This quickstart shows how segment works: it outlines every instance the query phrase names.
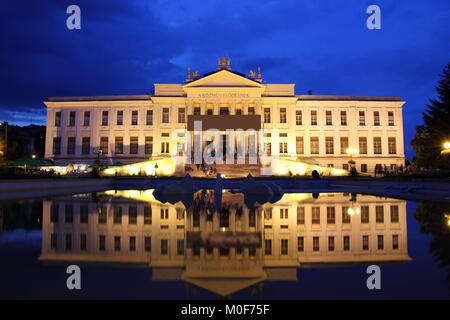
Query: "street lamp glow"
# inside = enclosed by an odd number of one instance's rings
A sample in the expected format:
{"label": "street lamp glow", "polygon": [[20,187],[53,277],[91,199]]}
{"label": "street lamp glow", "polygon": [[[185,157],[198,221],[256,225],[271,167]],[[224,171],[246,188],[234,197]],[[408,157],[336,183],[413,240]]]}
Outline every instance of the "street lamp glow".
{"label": "street lamp glow", "polygon": [[32,159],[35,159],[36,157],[37,156],[33,154],[32,157]]}
{"label": "street lamp glow", "polygon": [[444,149],[450,149],[450,141],[445,141],[443,144]]}
{"label": "street lamp glow", "polygon": [[354,148],[347,148],[346,151],[347,154],[352,155],[358,154],[359,150]]}

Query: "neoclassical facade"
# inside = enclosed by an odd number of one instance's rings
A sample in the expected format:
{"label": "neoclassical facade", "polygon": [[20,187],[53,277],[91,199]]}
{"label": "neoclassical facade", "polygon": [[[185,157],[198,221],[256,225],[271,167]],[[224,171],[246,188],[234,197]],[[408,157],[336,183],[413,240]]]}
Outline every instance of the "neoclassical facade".
{"label": "neoclassical facade", "polygon": [[[349,160],[353,160],[359,172],[373,173],[376,166],[394,168],[404,164],[404,146],[402,108],[404,102],[398,97],[367,96],[303,95],[295,94],[295,84],[270,84],[263,81],[260,70],[245,75],[231,70],[229,59],[219,59],[217,70],[200,76],[198,72],[189,72],[184,84],[155,84],[153,94],[144,95],[72,97],[53,97],[45,101],[47,112],[46,158],[54,159],[57,164],[86,164],[100,158],[105,162],[127,164],[177,156],[182,157],[185,163],[194,158],[196,140],[200,149],[205,150],[210,138],[202,137],[199,141],[195,123],[201,123],[201,130],[217,129],[224,138],[214,147],[224,153],[243,149],[246,155],[256,146],[256,151],[280,159],[288,159],[292,162],[342,169],[349,169]],[[224,136],[227,129],[234,130],[244,130],[231,138]],[[176,129],[186,130],[186,134],[173,134]],[[287,167],[284,172],[288,174],[291,169]]]}

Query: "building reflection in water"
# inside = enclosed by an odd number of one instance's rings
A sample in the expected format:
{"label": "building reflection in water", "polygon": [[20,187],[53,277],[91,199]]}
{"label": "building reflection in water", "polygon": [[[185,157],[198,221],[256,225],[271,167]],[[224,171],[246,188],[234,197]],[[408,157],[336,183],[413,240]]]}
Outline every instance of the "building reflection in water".
{"label": "building reflection in water", "polygon": [[265,280],[297,280],[297,269],[309,264],[328,264],[409,261],[407,244],[406,201],[351,194],[334,193],[317,195],[293,193],[284,194],[279,201],[249,208],[245,205],[243,193],[224,189],[219,209],[214,203],[214,190],[202,190],[195,193],[193,205],[187,211],[182,203],[164,204],[155,199],[152,190],[141,191],[130,190],[111,191],[93,195],[88,194],[43,201],[43,235],[41,261],[96,262],[114,263],[118,262],[148,264],[152,269],[152,281],[182,280],[194,287],[200,287],[221,296],[226,296],[252,286],[256,294]]}

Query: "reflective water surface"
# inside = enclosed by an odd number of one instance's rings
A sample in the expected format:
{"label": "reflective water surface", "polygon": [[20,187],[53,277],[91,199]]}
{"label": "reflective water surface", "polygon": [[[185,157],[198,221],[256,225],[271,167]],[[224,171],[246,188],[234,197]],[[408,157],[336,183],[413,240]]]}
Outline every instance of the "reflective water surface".
{"label": "reflective water surface", "polygon": [[[224,190],[218,194],[213,190],[198,190],[188,202],[173,198],[173,204],[153,195],[153,190],[110,190],[98,193],[5,203],[0,204],[0,298],[142,298],[157,299],[230,298],[283,299],[324,298],[329,299],[450,298],[449,264],[450,260],[450,205],[445,203],[412,203],[402,200],[358,194],[328,193],[317,194],[287,193],[263,201],[244,194],[239,190]],[[82,272],[82,291],[69,291],[66,287],[66,267],[72,264],[80,265]],[[373,264],[381,266],[381,290],[368,290],[366,267]]]}

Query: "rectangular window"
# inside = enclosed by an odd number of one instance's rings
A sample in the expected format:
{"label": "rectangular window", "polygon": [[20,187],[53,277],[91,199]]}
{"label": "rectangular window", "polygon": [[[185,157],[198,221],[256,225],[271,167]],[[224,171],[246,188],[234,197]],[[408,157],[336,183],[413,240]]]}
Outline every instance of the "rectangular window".
{"label": "rectangular window", "polygon": [[389,126],[393,126],[395,125],[394,118],[394,112],[390,111],[389,113],[388,111],[388,124]]}
{"label": "rectangular window", "polygon": [[65,239],[65,250],[72,250],[72,234],[66,234]]}
{"label": "rectangular window", "polygon": [[69,114],[69,125],[70,127],[74,127],[76,124],[76,113],[75,111],[71,111]]}
{"label": "rectangular window", "polygon": [[365,126],[365,112],[363,111],[359,111],[359,125],[361,126]]}
{"label": "rectangular window", "polygon": [[55,121],[54,123],[55,127],[60,127],[61,125],[61,112],[55,112]]}
{"label": "rectangular window", "polygon": [[122,207],[118,206],[114,208],[113,223],[116,224],[122,224]]}
{"label": "rectangular window", "polygon": [[162,113],[162,123],[169,123],[170,120],[169,115],[169,108],[163,108]]}
{"label": "rectangular window", "polygon": [[153,125],[153,110],[147,110],[146,115],[146,125],[150,126]]}
{"label": "rectangular window", "polygon": [[359,137],[359,154],[367,154],[367,149],[368,151],[367,144],[367,137]]}
{"label": "rectangular window", "polygon": [[304,225],[305,223],[305,207],[302,207],[298,206],[297,209],[297,225]]}
{"label": "rectangular window", "polygon": [[152,209],[150,205],[146,205],[145,207],[144,205],[144,225],[151,225],[152,223]]}
{"label": "rectangular window", "polygon": [[382,205],[378,206],[376,206],[376,223],[384,223],[384,206]]}
{"label": "rectangular window", "polygon": [[177,255],[180,256],[184,255],[184,247],[185,249],[184,243],[184,239],[177,239]]}
{"label": "rectangular window", "polygon": [[160,211],[160,219],[163,220],[167,220],[169,215],[168,208],[161,208]]}
{"label": "rectangular window", "polygon": [[335,207],[327,207],[327,224],[335,224]]}
{"label": "rectangular window", "polygon": [[345,162],[342,166],[342,167],[344,170],[348,170],[349,169],[349,165],[346,163]]}
{"label": "rectangular window", "polygon": [[106,249],[106,237],[104,235],[100,235],[99,238],[99,250],[101,251],[105,251]]}
{"label": "rectangular window", "polygon": [[398,153],[396,151],[396,138],[394,137],[388,137],[388,150],[389,154],[394,154]]}
{"label": "rectangular window", "polygon": [[304,238],[303,236],[299,236],[298,238],[297,236],[297,248],[298,252],[303,252],[304,250]]}
{"label": "rectangular window", "polygon": [[60,155],[61,153],[61,137],[54,137],[53,140],[53,154],[56,155]]}
{"label": "rectangular window", "polygon": [[361,214],[361,223],[364,224],[369,224],[370,221],[369,206],[361,206],[361,210],[360,208]]}
{"label": "rectangular window", "polygon": [[297,154],[304,154],[304,141],[303,137],[301,137],[297,136],[296,139],[296,150]]}
{"label": "rectangular window", "polygon": [[131,125],[136,126],[134,125],[138,125],[138,112],[137,110],[133,110],[132,113],[131,121]]}
{"label": "rectangular window", "polygon": [[344,251],[349,251],[350,249],[350,237],[348,236],[344,236],[343,239],[343,245]]}
{"label": "rectangular window", "polygon": [[265,255],[270,256],[272,253],[272,240],[270,239],[265,239],[265,243],[263,244],[265,244],[264,249],[265,247]]}
{"label": "rectangular window", "polygon": [[384,239],[383,235],[378,235],[377,238],[377,246],[378,250],[383,250],[384,248]]}
{"label": "rectangular window", "polygon": [[186,121],[186,113],[185,108],[179,108],[178,111],[178,123],[185,123]]}
{"label": "rectangular window", "polygon": [[368,235],[364,235],[363,237],[362,235],[362,250],[367,251],[369,250],[369,237]]}
{"label": "rectangular window", "polygon": [[101,154],[106,155],[108,154],[109,144],[109,138],[107,137],[101,137],[100,140],[100,150]]}
{"label": "rectangular window", "polygon": [[327,137],[325,138],[326,154],[334,154],[334,138],[332,137]]}
{"label": "rectangular window", "polygon": [[84,117],[83,124],[85,126],[89,126],[90,124],[90,113],[89,111],[85,111],[84,113]]}
{"label": "rectangular window", "polygon": [[281,242],[281,255],[288,255],[288,239],[282,239]]}
{"label": "rectangular window", "polygon": [[373,140],[374,154],[382,154],[382,150],[381,137],[374,137]]}
{"label": "rectangular window", "polygon": [[164,154],[168,154],[169,152],[169,142],[161,142],[161,153]]}
{"label": "rectangular window", "polygon": [[67,155],[74,155],[75,153],[75,137],[68,137],[67,148]]}
{"label": "rectangular window", "polygon": [[102,111],[102,126],[108,126],[109,120],[109,112],[107,111]]}
{"label": "rectangular window", "polygon": [[302,124],[302,111],[300,110],[296,110],[296,124],[297,126],[301,126]]}
{"label": "rectangular window", "polygon": [[311,125],[316,126],[317,124],[317,111],[311,111]]}
{"label": "rectangular window", "polygon": [[398,250],[399,246],[399,236],[397,235],[393,235],[392,238],[392,249],[394,250]]}
{"label": "rectangular window", "polygon": [[116,251],[120,251],[121,249],[121,237],[119,236],[115,236],[114,239],[114,250]]}
{"label": "rectangular window", "polygon": [[82,155],[89,155],[90,153],[90,137],[83,137],[82,140]]}
{"label": "rectangular window", "polygon": [[343,206],[342,209],[342,224],[349,224],[351,221],[351,217],[348,213],[348,211],[349,207],[345,206]]}
{"label": "rectangular window", "polygon": [[264,108],[264,123],[270,123],[271,121],[270,108]]}
{"label": "rectangular window", "polygon": [[72,204],[66,204],[65,207],[65,223],[68,224],[72,224],[73,222],[74,208]]}
{"label": "rectangular window", "polygon": [[[238,115],[242,115],[242,110],[241,108],[237,108],[235,111],[235,114]],[[212,110],[208,110],[208,112],[211,112],[207,114],[209,115],[212,115]]]}
{"label": "rectangular window", "polygon": [[122,124],[123,126],[123,111],[117,111],[117,120],[116,124],[121,126]]}
{"label": "rectangular window", "polygon": [[310,142],[311,154],[319,154],[319,138],[317,137],[310,137]]}
{"label": "rectangular window", "polygon": [[153,152],[153,137],[151,136],[146,136],[145,139],[145,154],[147,155],[151,155]]}
{"label": "rectangular window", "polygon": [[279,145],[279,153],[282,154],[287,154],[288,152],[288,146],[287,142],[280,142]]}
{"label": "rectangular window", "polygon": [[105,206],[100,206],[97,211],[98,211],[98,224],[106,224],[107,222],[107,210]]}
{"label": "rectangular window", "polygon": [[129,206],[128,211],[128,222],[130,225],[134,225],[137,224],[137,207],[135,206]]}
{"label": "rectangular window", "polygon": [[145,236],[144,239],[144,248],[145,252],[151,252],[152,245],[151,244],[151,237],[149,236]]}
{"label": "rectangular window", "polygon": [[374,111],[374,126],[380,126],[380,115],[378,111]]}
{"label": "rectangular window", "polygon": [[115,154],[123,154],[123,137],[115,137]]}
{"label": "rectangular window", "polygon": [[287,123],[287,117],[286,108],[280,108],[280,123]]}
{"label": "rectangular window", "polygon": [[168,245],[168,239],[161,239],[161,249],[160,247],[161,251],[161,255],[168,255],[169,246]]}
{"label": "rectangular window", "polygon": [[280,208],[280,219],[288,219],[288,208]]}
{"label": "rectangular window", "polygon": [[[194,107],[194,109],[193,114],[196,115],[201,115],[201,108],[199,107]],[[212,116],[212,113],[211,114]]]}
{"label": "rectangular window", "polygon": [[347,112],[345,111],[341,111],[340,114],[341,124],[342,126],[346,126],[347,124]]}
{"label": "rectangular window", "polygon": [[390,207],[391,223],[398,223],[399,221],[399,209],[398,205],[391,205]]}
{"label": "rectangular window", "polygon": [[326,124],[327,126],[331,126],[332,124],[332,111],[326,111]]}
{"label": "rectangular window", "polygon": [[89,209],[88,205],[80,205],[80,215],[79,220],[80,224],[86,224],[88,223],[89,215]]}
{"label": "rectangular window", "polygon": [[334,236],[329,236],[328,239],[328,251],[333,252],[335,249],[335,240]]}
{"label": "rectangular window", "polygon": [[270,142],[266,142],[265,144],[264,142],[264,146],[265,154],[270,156],[272,153],[271,144]]}
{"label": "rectangular window", "polygon": [[219,111],[219,115],[229,115],[229,108],[227,107],[220,107]]}
{"label": "rectangular window", "polygon": [[320,249],[320,244],[319,237],[315,236],[313,238],[313,250],[314,252],[318,252]]}
{"label": "rectangular window", "polygon": [[248,115],[255,115],[255,108],[253,107],[248,107]]}
{"label": "rectangular window", "polygon": [[83,234],[80,234],[80,250],[82,251],[86,251],[87,249],[87,235],[85,233],[81,233]]}
{"label": "rectangular window", "polygon": [[347,152],[347,150],[349,146],[349,142],[348,137],[340,137],[340,150],[341,154],[346,154]]}
{"label": "rectangular window", "polygon": [[313,207],[311,208],[312,212],[312,224],[320,224],[320,207]]}
{"label": "rectangular window", "polygon": [[367,171],[367,164],[361,164],[361,172],[366,173]]}
{"label": "rectangular window", "polygon": [[134,137],[130,137],[130,154],[138,154],[138,137],[136,136],[132,136]]}
{"label": "rectangular window", "polygon": [[129,239],[129,251],[132,252],[136,251],[136,237],[134,236],[130,236]]}

